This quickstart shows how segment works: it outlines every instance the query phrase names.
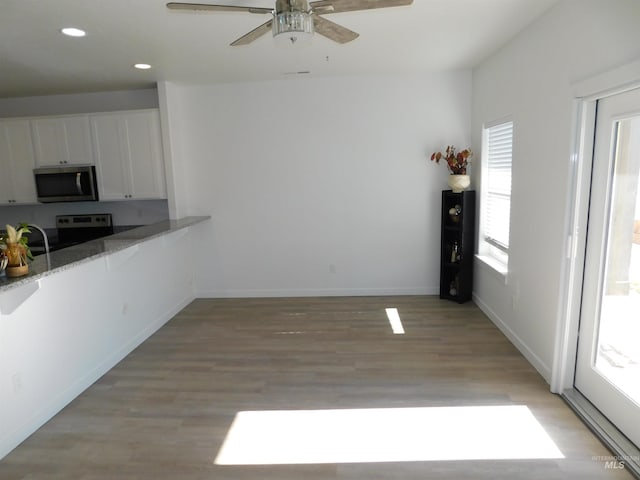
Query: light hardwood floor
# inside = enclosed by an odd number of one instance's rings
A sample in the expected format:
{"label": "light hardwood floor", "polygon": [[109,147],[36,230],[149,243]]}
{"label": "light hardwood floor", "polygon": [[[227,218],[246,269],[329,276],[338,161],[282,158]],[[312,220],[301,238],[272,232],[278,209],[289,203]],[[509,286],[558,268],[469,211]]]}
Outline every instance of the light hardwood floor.
{"label": "light hardwood floor", "polygon": [[[212,479],[369,479],[567,479],[632,478],[625,470],[605,468],[605,463],[592,457],[611,455],[558,397],[550,393],[546,383],[490,321],[471,303],[459,305],[432,297],[351,297],[341,298],[249,299],[196,300],[4,459],[0,463],[1,480]],[[213,463],[237,411],[454,406],[527,405],[566,458],[560,459],[431,461],[258,466],[218,465]],[[392,335],[385,313],[387,307],[397,307],[407,334]]]}

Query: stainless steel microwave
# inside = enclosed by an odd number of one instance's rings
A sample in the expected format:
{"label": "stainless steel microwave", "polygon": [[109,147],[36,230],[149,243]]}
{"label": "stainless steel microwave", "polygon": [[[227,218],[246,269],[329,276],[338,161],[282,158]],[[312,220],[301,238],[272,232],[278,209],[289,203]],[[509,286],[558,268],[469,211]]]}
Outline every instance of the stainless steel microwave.
{"label": "stainless steel microwave", "polygon": [[98,201],[98,194],[95,167],[90,165],[80,165],[76,166],[52,167],[35,168],[34,172],[37,195],[37,200],[43,203],[89,201]]}

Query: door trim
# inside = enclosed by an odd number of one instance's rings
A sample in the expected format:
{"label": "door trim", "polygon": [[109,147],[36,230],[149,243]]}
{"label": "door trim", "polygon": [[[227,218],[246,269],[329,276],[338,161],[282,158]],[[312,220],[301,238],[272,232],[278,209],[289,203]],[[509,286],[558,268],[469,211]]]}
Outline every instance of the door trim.
{"label": "door trim", "polygon": [[559,306],[551,380],[551,392],[561,393],[565,390],[573,388],[577,350],[582,287],[582,279],[584,271],[587,220],[590,193],[597,100],[586,100],[574,99],[573,105],[575,121],[572,130],[573,143],[570,161],[569,187],[567,189],[567,211],[565,219],[564,255],[561,267],[561,283],[563,289]]}

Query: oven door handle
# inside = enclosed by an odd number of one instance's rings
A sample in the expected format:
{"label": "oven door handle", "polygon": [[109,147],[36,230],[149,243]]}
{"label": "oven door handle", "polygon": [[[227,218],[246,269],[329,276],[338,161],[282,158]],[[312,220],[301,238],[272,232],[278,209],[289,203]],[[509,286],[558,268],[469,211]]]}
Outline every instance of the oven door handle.
{"label": "oven door handle", "polygon": [[76,175],[76,184],[77,190],[79,195],[83,195],[84,193],[82,189],[81,178],[81,172],[77,172]]}

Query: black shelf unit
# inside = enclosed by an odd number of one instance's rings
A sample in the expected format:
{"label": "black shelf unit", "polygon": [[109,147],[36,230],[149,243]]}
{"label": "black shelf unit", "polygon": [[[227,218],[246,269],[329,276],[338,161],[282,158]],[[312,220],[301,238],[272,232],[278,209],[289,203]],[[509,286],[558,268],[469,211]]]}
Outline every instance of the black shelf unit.
{"label": "black shelf unit", "polygon": [[441,239],[440,274],[440,298],[462,303],[470,301],[472,296],[473,270],[473,264],[475,245],[475,191],[464,191],[460,193],[455,193],[451,190],[443,190],[442,196]]}

